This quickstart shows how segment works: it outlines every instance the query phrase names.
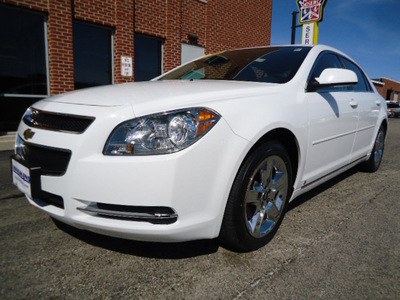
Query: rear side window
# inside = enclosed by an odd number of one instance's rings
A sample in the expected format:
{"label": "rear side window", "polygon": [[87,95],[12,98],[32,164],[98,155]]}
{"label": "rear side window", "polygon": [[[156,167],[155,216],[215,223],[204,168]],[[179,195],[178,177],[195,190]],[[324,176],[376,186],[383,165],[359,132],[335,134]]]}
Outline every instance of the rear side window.
{"label": "rear side window", "polygon": [[348,90],[360,92],[365,92],[370,91],[372,90],[369,84],[367,79],[361,69],[353,63],[347,59],[342,57],[342,60],[347,70],[348,69],[354,71],[357,75],[358,79],[358,83],[355,85],[348,86]]}

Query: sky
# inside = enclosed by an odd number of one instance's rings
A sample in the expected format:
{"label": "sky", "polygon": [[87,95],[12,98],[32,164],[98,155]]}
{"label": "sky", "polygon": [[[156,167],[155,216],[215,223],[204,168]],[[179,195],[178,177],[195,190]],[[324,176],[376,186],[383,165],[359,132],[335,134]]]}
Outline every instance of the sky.
{"label": "sky", "polygon": [[[355,60],[364,70],[371,79],[386,77],[400,82],[400,0],[327,0],[323,21],[319,23],[319,44],[329,45],[345,53]],[[292,11],[299,11],[296,0],[273,0],[272,32],[271,45],[286,45],[291,43]],[[296,28],[296,43],[301,44],[302,28]]]}

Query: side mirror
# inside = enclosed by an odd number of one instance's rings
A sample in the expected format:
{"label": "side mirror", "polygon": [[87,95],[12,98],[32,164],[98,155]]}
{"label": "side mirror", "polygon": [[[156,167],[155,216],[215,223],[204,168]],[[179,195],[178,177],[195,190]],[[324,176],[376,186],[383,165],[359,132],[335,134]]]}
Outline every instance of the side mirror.
{"label": "side mirror", "polygon": [[340,86],[354,85],[358,83],[358,79],[356,73],[353,71],[346,69],[327,68],[323,70],[319,77],[314,79],[311,79],[307,87],[307,92],[313,92],[321,88]]}

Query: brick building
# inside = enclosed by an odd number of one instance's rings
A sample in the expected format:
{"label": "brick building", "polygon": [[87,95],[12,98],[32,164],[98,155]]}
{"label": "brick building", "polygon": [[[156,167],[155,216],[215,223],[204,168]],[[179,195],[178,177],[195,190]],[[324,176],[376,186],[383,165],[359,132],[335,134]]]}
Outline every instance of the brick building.
{"label": "brick building", "polygon": [[400,102],[400,95],[399,97],[400,91],[400,82],[391,79],[385,78],[381,78],[379,79],[374,79],[373,82],[377,90],[381,95],[383,97],[387,100],[389,101]]}
{"label": "brick building", "polygon": [[0,99],[4,107],[0,112],[0,132],[15,131],[18,122],[25,109],[34,102],[45,97],[81,88],[106,84],[115,84],[134,81],[148,80],[195,57],[227,49],[270,44],[272,9],[272,0],[66,0],[0,0]]}

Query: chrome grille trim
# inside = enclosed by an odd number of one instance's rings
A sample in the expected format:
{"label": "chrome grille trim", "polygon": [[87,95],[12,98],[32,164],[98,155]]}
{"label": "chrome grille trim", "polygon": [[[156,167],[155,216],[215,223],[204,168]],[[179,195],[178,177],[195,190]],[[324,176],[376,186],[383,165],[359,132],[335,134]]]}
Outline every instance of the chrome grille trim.
{"label": "chrome grille trim", "polygon": [[27,125],[31,127],[47,130],[58,131],[70,133],[80,134],[86,131],[86,130],[92,123],[95,119],[95,117],[84,116],[68,114],[51,112],[44,111],[36,109],[32,107],[28,109],[23,118],[23,122]]}

